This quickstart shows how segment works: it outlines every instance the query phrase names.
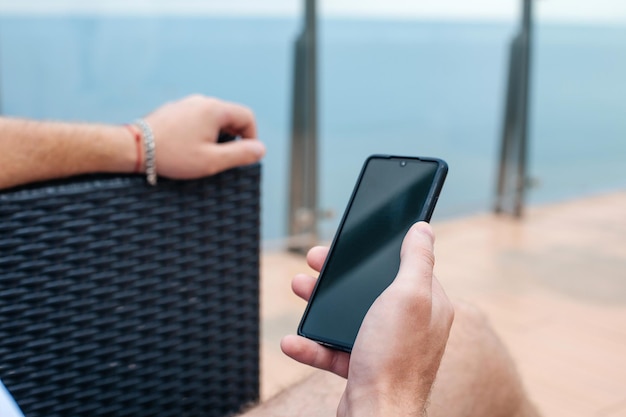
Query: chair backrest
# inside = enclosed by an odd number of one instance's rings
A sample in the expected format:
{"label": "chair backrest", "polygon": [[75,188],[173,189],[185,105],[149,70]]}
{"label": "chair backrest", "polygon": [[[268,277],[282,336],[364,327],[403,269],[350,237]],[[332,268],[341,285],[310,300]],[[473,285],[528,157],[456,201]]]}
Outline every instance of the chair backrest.
{"label": "chair backrest", "polygon": [[255,165],[231,170],[209,178],[185,182],[161,180],[157,187],[149,187],[141,177],[90,177],[42,184],[0,192],[0,377],[27,417],[94,416],[224,416],[259,398],[259,193],[260,167]]}

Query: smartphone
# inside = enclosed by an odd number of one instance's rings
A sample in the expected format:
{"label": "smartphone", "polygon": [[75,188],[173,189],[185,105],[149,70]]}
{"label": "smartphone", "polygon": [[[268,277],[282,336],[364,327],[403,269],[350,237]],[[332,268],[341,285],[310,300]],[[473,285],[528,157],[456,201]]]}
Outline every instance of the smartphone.
{"label": "smartphone", "polygon": [[447,164],[442,160],[434,158],[372,155],[365,162],[320,274],[315,288],[299,325],[298,334],[332,348],[350,352],[364,317],[376,298],[391,284],[399,269],[401,244],[406,233],[415,222],[430,220],[448,171]]}

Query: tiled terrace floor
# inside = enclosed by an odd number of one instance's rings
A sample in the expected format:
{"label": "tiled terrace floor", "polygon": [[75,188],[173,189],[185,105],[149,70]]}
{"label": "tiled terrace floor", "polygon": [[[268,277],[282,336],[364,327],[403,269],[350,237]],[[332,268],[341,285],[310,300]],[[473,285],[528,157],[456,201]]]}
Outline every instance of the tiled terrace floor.
{"label": "tiled terrace floor", "polygon": [[[487,214],[433,224],[437,237],[437,275],[451,297],[469,300],[485,311],[515,358],[532,398],[545,416],[591,417],[609,417],[626,416],[626,191],[596,197],[529,209],[523,222]],[[264,252],[262,259],[262,395],[265,399],[311,371],[283,356],[279,348],[279,340],[283,335],[294,332],[305,304],[290,293],[290,280],[294,273],[308,271],[303,257],[281,252]]]}

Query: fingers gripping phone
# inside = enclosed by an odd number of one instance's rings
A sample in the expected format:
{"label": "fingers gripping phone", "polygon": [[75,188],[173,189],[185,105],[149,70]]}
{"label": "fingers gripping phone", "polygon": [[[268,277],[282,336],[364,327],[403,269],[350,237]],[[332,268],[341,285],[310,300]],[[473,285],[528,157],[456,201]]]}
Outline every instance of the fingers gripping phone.
{"label": "fingers gripping phone", "polygon": [[350,352],[364,317],[376,298],[391,284],[399,269],[401,244],[407,231],[417,220],[429,221],[446,177],[448,168],[444,161],[434,158],[373,155],[366,160],[335,236],[328,255],[299,326],[298,334],[333,348]]}

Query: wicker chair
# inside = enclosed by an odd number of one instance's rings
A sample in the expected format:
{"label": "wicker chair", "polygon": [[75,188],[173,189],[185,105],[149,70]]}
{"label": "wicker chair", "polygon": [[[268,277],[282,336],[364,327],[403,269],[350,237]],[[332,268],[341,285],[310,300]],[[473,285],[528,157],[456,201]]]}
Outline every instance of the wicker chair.
{"label": "wicker chair", "polygon": [[182,182],[162,180],[157,187],[147,186],[141,177],[84,177],[9,190],[0,193],[0,377],[28,417],[83,416],[224,416],[259,398],[259,193],[260,167],[255,165],[231,170],[210,178]]}

